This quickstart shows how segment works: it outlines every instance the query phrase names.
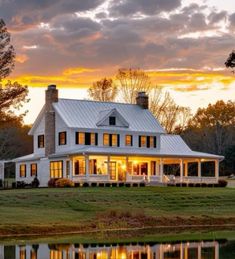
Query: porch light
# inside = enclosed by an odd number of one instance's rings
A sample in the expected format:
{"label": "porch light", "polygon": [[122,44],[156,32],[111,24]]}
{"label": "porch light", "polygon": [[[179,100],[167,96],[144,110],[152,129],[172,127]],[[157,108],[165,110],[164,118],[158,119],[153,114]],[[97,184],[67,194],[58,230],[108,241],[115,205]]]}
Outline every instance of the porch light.
{"label": "porch light", "polygon": [[122,164],[121,167],[124,171],[126,169],[126,165]]}
{"label": "porch light", "polygon": [[134,161],[133,164],[136,165],[138,164],[138,161]]}

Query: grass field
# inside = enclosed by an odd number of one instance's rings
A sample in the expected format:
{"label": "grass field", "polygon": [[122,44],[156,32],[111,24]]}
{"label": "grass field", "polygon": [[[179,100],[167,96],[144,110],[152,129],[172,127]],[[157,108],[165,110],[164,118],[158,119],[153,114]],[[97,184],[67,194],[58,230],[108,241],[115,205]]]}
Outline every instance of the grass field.
{"label": "grass field", "polygon": [[217,225],[223,226],[227,224],[235,225],[235,188],[170,188],[156,187],[132,188],[101,188],[94,188],[40,189],[7,190],[0,192],[0,234],[4,235],[25,234],[43,234],[76,231],[83,231],[111,229],[172,226]]}

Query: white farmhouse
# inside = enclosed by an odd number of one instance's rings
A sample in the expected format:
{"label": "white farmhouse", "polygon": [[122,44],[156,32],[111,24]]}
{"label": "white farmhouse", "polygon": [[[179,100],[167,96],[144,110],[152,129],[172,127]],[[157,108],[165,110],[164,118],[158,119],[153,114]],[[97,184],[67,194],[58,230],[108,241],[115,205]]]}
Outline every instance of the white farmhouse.
{"label": "white farmhouse", "polygon": [[[92,183],[125,182],[129,183],[144,182],[148,184],[160,184],[172,180],[170,175],[166,175],[165,169],[168,165],[177,164],[180,169],[179,174],[172,178],[175,182],[188,183],[214,183],[218,182],[219,172],[219,163],[224,157],[211,154],[192,151],[179,135],[168,135],[157,120],[148,109],[148,96],[143,92],[139,93],[136,99],[136,104],[128,104],[82,100],[60,99],[55,85],[50,85],[46,91],[46,102],[29,133],[34,139],[34,153],[26,156],[15,159],[16,165],[16,181],[31,182],[36,175],[40,182],[40,186],[46,186],[50,178],[68,178],[77,183]],[[212,162],[214,170],[212,175],[202,171],[203,162]],[[190,175],[189,170],[190,166],[196,163],[196,174]]]}

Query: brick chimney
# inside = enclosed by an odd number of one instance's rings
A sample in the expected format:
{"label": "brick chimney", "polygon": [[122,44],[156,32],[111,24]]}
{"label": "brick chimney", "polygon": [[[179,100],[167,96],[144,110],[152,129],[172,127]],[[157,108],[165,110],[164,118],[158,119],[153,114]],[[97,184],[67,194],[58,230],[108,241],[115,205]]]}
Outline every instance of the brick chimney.
{"label": "brick chimney", "polygon": [[56,85],[49,85],[46,91],[45,98],[45,155],[46,157],[51,154],[55,153],[55,112],[52,104],[56,102],[58,102],[58,90],[56,89]]}
{"label": "brick chimney", "polygon": [[138,92],[136,99],[136,104],[140,106],[140,107],[144,109],[148,109],[148,108],[149,104],[148,106],[149,101],[148,94],[147,96],[146,92]]}

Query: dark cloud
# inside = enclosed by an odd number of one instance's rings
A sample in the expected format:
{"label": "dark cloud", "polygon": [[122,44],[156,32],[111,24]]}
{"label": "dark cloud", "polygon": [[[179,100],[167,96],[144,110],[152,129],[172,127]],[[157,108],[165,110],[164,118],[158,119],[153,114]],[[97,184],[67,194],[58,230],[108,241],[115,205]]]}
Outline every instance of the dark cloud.
{"label": "dark cloud", "polygon": [[226,11],[222,11],[220,12],[212,12],[208,17],[209,20],[211,24],[215,24],[221,22],[221,21],[225,21],[227,19],[227,15],[228,15]]}
{"label": "dark cloud", "polygon": [[136,1],[128,0],[113,0],[111,3],[109,11],[110,11],[111,16],[115,16],[115,17],[132,15],[138,13],[140,13],[150,15],[160,13],[164,11],[167,12],[172,11],[181,6],[181,0],[134,0]]}
{"label": "dark cloud", "polygon": [[234,13],[232,14],[231,14],[229,18],[230,24],[232,28],[235,28],[235,13]]}

